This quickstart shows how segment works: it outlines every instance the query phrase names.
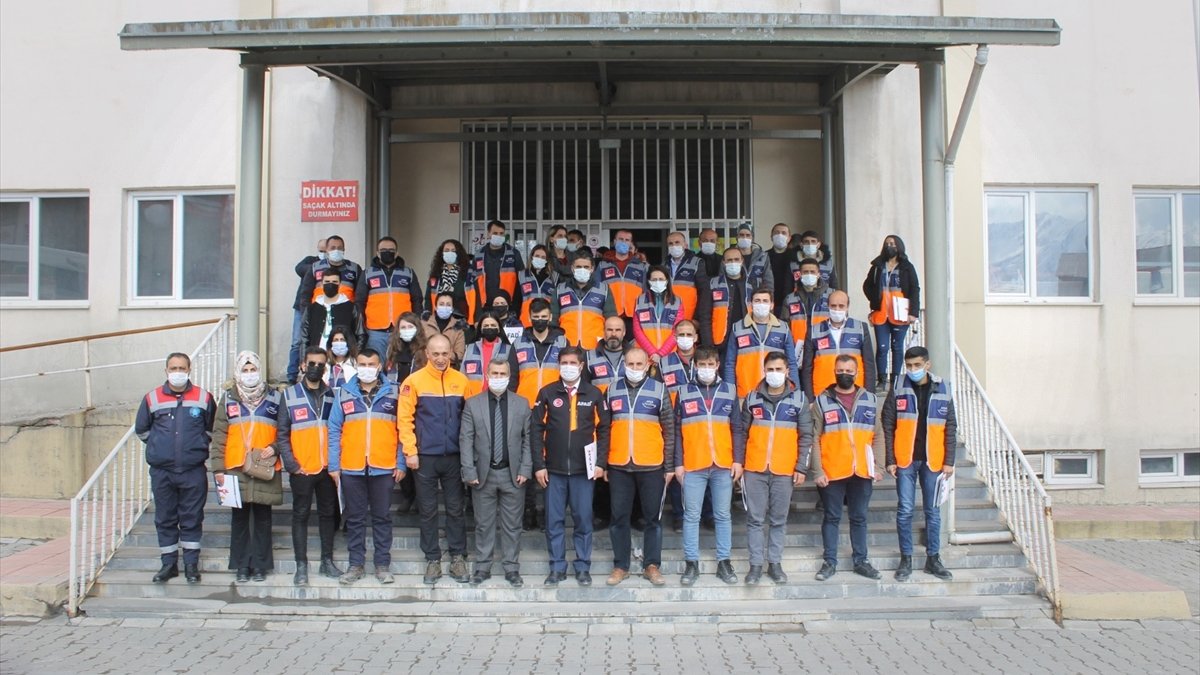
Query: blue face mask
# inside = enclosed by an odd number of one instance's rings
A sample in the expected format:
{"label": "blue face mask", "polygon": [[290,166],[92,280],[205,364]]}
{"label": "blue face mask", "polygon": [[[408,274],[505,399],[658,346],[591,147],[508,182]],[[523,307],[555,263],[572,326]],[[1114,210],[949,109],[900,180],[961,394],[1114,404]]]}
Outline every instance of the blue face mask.
{"label": "blue face mask", "polygon": [[630,250],[630,243],[625,241],[617,241],[614,245],[615,251],[620,255],[627,255]]}
{"label": "blue face mask", "polygon": [[436,314],[439,319],[445,320],[451,317],[453,311],[453,307],[449,306],[438,306],[435,310]]}
{"label": "blue face mask", "polygon": [[926,369],[923,368],[918,370],[909,370],[907,373],[908,378],[914,383],[918,383],[925,379],[926,375]]}

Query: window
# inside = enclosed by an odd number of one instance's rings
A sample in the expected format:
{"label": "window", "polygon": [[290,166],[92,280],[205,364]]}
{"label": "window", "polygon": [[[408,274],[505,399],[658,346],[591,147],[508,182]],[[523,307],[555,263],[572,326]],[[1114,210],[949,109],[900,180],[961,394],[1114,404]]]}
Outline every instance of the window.
{"label": "window", "polygon": [[1139,476],[1141,483],[1169,482],[1200,482],[1200,450],[1192,449],[1190,450],[1155,450],[1145,451],[1141,454]]}
{"label": "window", "polygon": [[85,195],[67,195],[48,194],[44,195],[0,195],[0,300],[37,302],[86,301],[88,297],[89,239],[89,198]]}
{"label": "window", "polygon": [[1135,192],[1136,244],[1136,293],[1140,296],[1167,298],[1200,298],[1200,192],[1143,190]]}
{"label": "window", "polygon": [[199,191],[184,193],[139,193],[131,195],[132,241],[130,296],[135,301],[167,301],[187,303],[193,301],[229,301],[233,298],[234,234],[234,195],[230,192]]}
{"label": "window", "polygon": [[1093,451],[1069,451],[1067,452],[1046,452],[1044,459],[1044,477],[1046,485],[1061,485],[1080,484],[1095,485],[1097,481],[1097,453]]}
{"label": "window", "polygon": [[1020,189],[997,188],[986,190],[987,250],[987,292],[993,299],[1034,300],[1052,300],[1059,299],[1090,300],[1092,296],[1093,252],[1090,241],[1093,228],[1093,191],[1089,188],[1054,188]]}

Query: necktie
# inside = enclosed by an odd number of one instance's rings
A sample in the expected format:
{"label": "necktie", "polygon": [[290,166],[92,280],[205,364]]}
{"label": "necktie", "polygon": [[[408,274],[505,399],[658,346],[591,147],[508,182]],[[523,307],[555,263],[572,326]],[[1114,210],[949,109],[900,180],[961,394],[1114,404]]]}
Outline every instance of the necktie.
{"label": "necktie", "polygon": [[505,402],[502,398],[494,401],[493,425],[492,436],[492,465],[500,465],[506,460],[503,415],[503,407]]}

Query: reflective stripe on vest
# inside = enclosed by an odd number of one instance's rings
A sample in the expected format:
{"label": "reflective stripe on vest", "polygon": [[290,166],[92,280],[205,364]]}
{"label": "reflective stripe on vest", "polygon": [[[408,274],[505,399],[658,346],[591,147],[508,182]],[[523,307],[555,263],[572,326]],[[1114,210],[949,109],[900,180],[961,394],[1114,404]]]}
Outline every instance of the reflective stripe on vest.
{"label": "reflective stripe on vest", "polygon": [[[251,449],[261,449],[273,444],[277,437],[277,416],[282,397],[279,391],[273,390],[267,393],[257,407],[253,409],[243,403],[226,396],[223,403],[228,421],[228,430],[224,457],[226,469],[240,469],[244,464],[247,451]],[[276,459],[276,469],[282,468],[281,460]]]}
{"label": "reflective stripe on vest", "polygon": [[684,364],[677,351],[669,354],[660,361],[660,375],[664,384],[667,388],[671,397],[672,405],[677,401],[678,393],[682,388],[693,380],[694,372],[694,360],[687,365]]}
{"label": "reflective stripe on vest", "polygon": [[752,418],[749,426],[744,467],[746,471],[765,472],[783,476],[791,476],[795,471],[800,452],[800,437],[798,425],[802,415],[808,414],[808,401],[802,390],[796,387],[772,408],[761,393],[756,389],[744,400]]}
{"label": "reflective stripe on vest", "polygon": [[[472,325],[476,323],[476,307],[485,308],[489,306],[491,301],[487,294],[485,251],[485,246],[479,248],[475,254],[474,264],[470,270],[465,289],[468,311],[468,323]],[[499,269],[499,288],[506,291],[511,299],[516,293],[518,270],[516,263],[516,250],[511,246],[506,244]]]}
{"label": "reflective stripe on vest", "polygon": [[396,324],[398,318],[401,314],[413,311],[412,298],[411,293],[417,281],[409,268],[405,267],[393,269],[390,274],[376,267],[372,266],[364,275],[367,292],[364,320],[366,330],[386,330]]}
{"label": "reflective stripe on vest", "polygon": [[831,391],[817,397],[814,413],[820,415],[824,426],[820,438],[820,446],[822,470],[829,480],[840,480],[854,475],[864,478],[871,478],[874,471],[872,446],[876,419],[876,400],[874,394],[864,389],[860,389],[852,410],[848,414]]}
{"label": "reflective stripe on vest", "polygon": [[[911,465],[914,454],[919,411],[916,392],[907,376],[902,376],[895,389],[896,423],[894,442],[895,459],[898,467],[905,468]],[[942,470],[945,457],[945,428],[952,400],[949,384],[943,380],[933,378],[926,418],[926,456],[929,469],[936,472]]]}
{"label": "reflective stripe on vest", "polygon": [[807,309],[799,296],[795,293],[789,294],[785,300],[793,341],[802,343],[806,340],[809,324],[815,325],[822,322],[828,321],[828,298],[832,291],[826,289],[822,296],[812,308],[811,319],[807,313]]}
{"label": "reflective stripe on vest", "polygon": [[299,383],[284,390],[284,403],[287,407],[290,424],[290,432],[289,439],[293,454],[304,474],[316,474],[328,466],[328,420],[333,407],[333,396],[331,391],[327,391],[321,400],[321,409],[317,410],[311,405],[303,384]]}
{"label": "reflective stripe on vest", "polygon": [[872,312],[868,318],[873,325],[881,325],[885,323],[902,324],[906,322],[896,320],[893,310],[893,298],[904,297],[901,290],[899,278],[900,274],[899,267],[889,272],[885,269],[881,270],[880,289],[881,296],[880,309]]}
{"label": "reflective stripe on vest", "polygon": [[514,346],[517,369],[518,384],[517,393],[528,400],[531,408],[535,405],[538,394],[543,387],[559,380],[558,357],[560,350],[568,346],[565,337],[559,336],[546,349],[544,357],[540,362],[537,357],[537,347],[528,336],[523,336]]}
{"label": "reflective stripe on vest", "polygon": [[610,411],[612,415],[608,463],[610,467],[621,467],[631,464],[643,467],[654,467],[663,465],[665,442],[659,416],[663,406],[669,404],[666,387],[655,379],[645,379],[635,394],[631,396],[627,380],[623,376],[609,387],[606,394]]}
{"label": "reflective stripe on vest", "polygon": [[639,296],[642,294],[649,268],[648,264],[637,260],[632,260],[626,266],[622,273],[616,265],[610,262],[602,262],[597,271],[600,282],[607,284],[614,301],[618,314],[624,317],[632,318]]}
{"label": "reflective stripe on vest", "polygon": [[605,303],[609,289],[603,284],[590,285],[582,298],[578,294],[579,289],[573,284],[563,284],[558,287],[559,325],[564,331],[568,344],[588,350],[594,349],[603,333]]}
{"label": "reflective stripe on vest", "polygon": [[711,316],[711,329],[714,345],[722,344],[725,340],[728,328],[729,306],[729,291],[727,282],[724,276],[720,275],[711,280],[710,292],[712,301]]}
{"label": "reflective stripe on vest", "polygon": [[731,421],[734,414],[739,414],[736,393],[731,385],[721,381],[715,388],[711,404],[706,403],[701,385],[689,384],[679,392],[677,407],[683,450],[684,467],[686,471],[702,470],[714,466],[731,469],[733,458],[733,450]]}
{"label": "reflective stripe on vest", "polygon": [[[697,255],[685,258],[677,267],[671,280],[672,290],[680,301],[682,318],[694,320],[698,299],[697,279],[700,273],[699,269],[700,259]],[[671,267],[669,259],[664,266],[670,271]]]}
{"label": "reflective stripe on vest", "polygon": [[375,396],[369,408],[361,394],[355,397],[345,388],[338,390],[336,405],[340,406],[344,417],[342,426],[341,441],[340,470],[364,471],[368,466],[379,469],[395,469],[398,441],[397,412],[397,396],[394,386],[388,394]]}
{"label": "reflective stripe on vest", "polygon": [[202,414],[207,412],[211,396],[207,391],[193,383],[190,389],[182,393],[182,401],[177,400],[176,396],[164,394],[162,387],[158,387],[147,394],[146,399],[148,412],[152,415],[162,410],[176,407],[177,404],[185,408],[199,408]]}
{"label": "reflective stripe on vest", "polygon": [[555,298],[557,283],[557,276],[553,273],[548,273],[544,281],[539,282],[529,271],[523,270],[518,274],[518,284],[521,290],[522,302],[520,312],[520,320],[523,326],[532,327],[530,316],[530,305],[533,300],[541,298],[552,304]]}
{"label": "reflective stripe on vest", "polygon": [[[468,378],[464,399],[484,391],[487,366],[483,361],[482,347],[479,341],[467,345],[461,366],[461,372]],[[491,360],[501,359],[507,361],[509,357],[510,345],[501,341],[492,349]]]}
{"label": "reflective stripe on vest", "polygon": [[681,312],[681,306],[678,297],[672,303],[663,305],[662,313],[658,315],[654,302],[648,299],[643,295],[638,299],[636,309],[636,319],[642,331],[646,337],[656,349],[660,349],[672,335],[674,325]]}
{"label": "reflective stripe on vest", "polygon": [[624,378],[625,374],[623,353],[615,370],[603,350],[603,346],[599,346],[587,352],[587,365],[590,382],[599,389],[602,393],[606,393],[607,389],[616,378]]}
{"label": "reflective stripe on vest", "polygon": [[[359,273],[349,261],[345,261],[337,270],[340,276],[339,281],[340,292],[353,302],[355,298],[355,290]],[[315,281],[315,285],[310,302],[315,302],[324,295],[322,285],[322,279],[325,271],[333,266],[326,260],[319,260],[314,263],[312,268]]]}
{"label": "reflective stripe on vest", "polygon": [[[784,352],[791,339],[789,330],[781,324],[776,326],[753,324],[749,327],[740,322],[735,326],[727,349],[736,349],[734,371],[738,395],[741,399],[750,394],[762,380],[765,374],[764,359],[768,353],[777,351]],[[763,327],[767,328],[765,335],[760,335],[760,331]]]}
{"label": "reflective stripe on vest", "polygon": [[841,354],[850,354],[855,358],[858,368],[855,384],[860,387],[864,386],[865,371],[862,353],[866,337],[866,329],[864,323],[848,318],[841,332],[841,340],[835,344],[829,322],[814,325],[811,338],[814,349],[812,368],[813,394],[818,395],[836,381],[834,370],[836,358]]}

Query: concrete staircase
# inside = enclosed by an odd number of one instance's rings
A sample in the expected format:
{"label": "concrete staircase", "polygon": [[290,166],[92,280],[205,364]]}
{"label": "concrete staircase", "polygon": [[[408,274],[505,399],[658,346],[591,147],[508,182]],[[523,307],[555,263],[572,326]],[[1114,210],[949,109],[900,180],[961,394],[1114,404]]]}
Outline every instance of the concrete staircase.
{"label": "concrete staircase", "polygon": [[[542,532],[524,532],[522,539],[521,570],[526,586],[512,590],[504,580],[497,561],[492,579],[477,588],[444,577],[433,587],[422,583],[425,560],[419,548],[416,514],[396,515],[392,569],[397,581],[384,587],[369,576],[350,588],[318,575],[312,563],[308,587],[294,587],[290,578],[295,569],[290,536],[290,491],[273,513],[275,570],[264,582],[235,583],[233,571],[227,570],[230,513],[209,501],[202,544],[202,583],[188,586],[181,577],[161,586],[149,582],[159,563],[152,511],[146,513],[102,574],[81,609],[90,616],[130,617],[253,618],[341,617],[377,621],[480,621],[625,623],[650,621],[785,624],[828,618],[1010,618],[1047,616],[1049,604],[1037,594],[1037,580],[1014,543],[943,547],[943,559],[955,576],[949,583],[923,573],[923,519],[918,514],[914,527],[918,547],[912,580],[899,584],[891,575],[900,560],[895,531],[896,484],[889,477],[876,485],[869,515],[869,543],[872,562],[885,576],[876,582],[852,574],[848,538],[843,521],[839,574],[824,583],[812,579],[821,562],[820,512],[814,509],[815,488],[808,486],[795,491],[784,560],[790,583],[778,587],[765,578],[760,586],[726,585],[714,577],[713,533],[701,530],[701,580],[688,589],[677,583],[683,567],[681,535],[670,530],[670,506],[664,518],[663,566],[669,585],[657,589],[636,575],[613,589],[603,583],[612,566],[609,532],[599,531],[594,538],[593,587],[579,587],[571,576],[556,589],[541,585],[549,564]],[[960,466],[957,481],[957,516],[960,531],[992,531],[1003,528],[999,515],[970,464]],[[732,564],[741,577],[748,570],[743,510],[735,496]],[[310,527],[309,555],[314,562],[319,546],[314,515]],[[334,557],[344,566],[346,553],[343,533],[338,533]],[[634,530],[634,547],[638,548],[641,534]],[[469,551],[474,546],[469,524]]]}

